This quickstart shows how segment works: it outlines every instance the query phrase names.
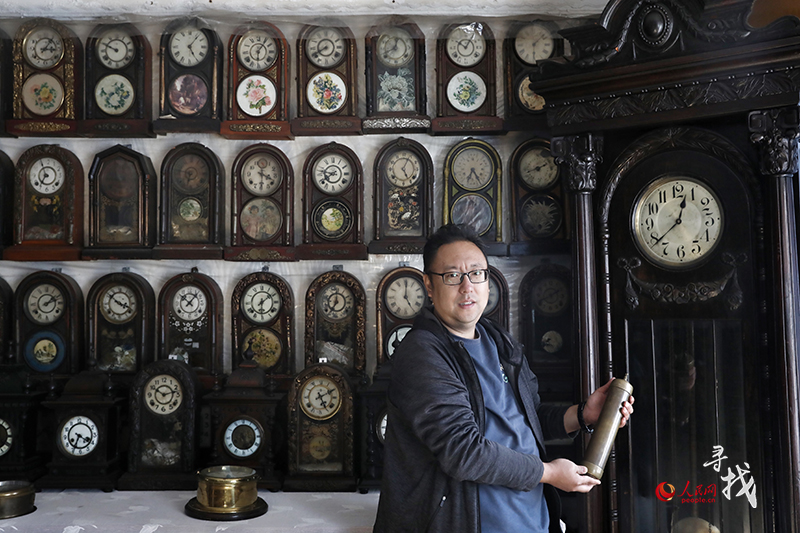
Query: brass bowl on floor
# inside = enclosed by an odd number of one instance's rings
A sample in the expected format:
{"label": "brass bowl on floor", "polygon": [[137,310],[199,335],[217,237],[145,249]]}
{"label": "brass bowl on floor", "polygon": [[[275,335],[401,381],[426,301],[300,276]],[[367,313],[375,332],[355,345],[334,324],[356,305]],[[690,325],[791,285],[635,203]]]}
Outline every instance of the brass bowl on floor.
{"label": "brass bowl on floor", "polygon": [[5,519],[23,515],[33,512],[36,509],[34,505],[35,491],[33,484],[27,481],[15,480],[0,481],[0,519]]}
{"label": "brass bowl on floor", "polygon": [[206,468],[198,472],[198,484],[197,497],[193,498],[186,504],[185,509],[186,514],[193,517],[208,520],[237,520],[256,517],[267,512],[268,506],[264,500],[258,497],[257,484],[259,477],[254,469],[247,467],[223,465]]}

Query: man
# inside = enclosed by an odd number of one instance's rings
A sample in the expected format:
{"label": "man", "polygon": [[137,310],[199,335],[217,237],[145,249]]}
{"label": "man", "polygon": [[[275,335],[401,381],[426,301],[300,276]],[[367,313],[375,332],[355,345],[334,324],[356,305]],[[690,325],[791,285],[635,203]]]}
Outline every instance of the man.
{"label": "man", "polygon": [[[567,407],[540,404],[537,379],[528,366],[522,346],[499,326],[481,316],[488,300],[488,263],[479,238],[465,226],[446,225],[438,230],[428,241],[423,252],[425,286],[432,301],[432,309],[425,308],[393,357],[382,488],[375,527],[375,532],[407,532],[487,533],[559,531],[560,504],[554,487],[567,491],[587,492],[601,482],[585,475],[587,469],[563,458],[545,462],[543,441],[547,438],[563,438],[581,429],[578,407],[582,407],[583,426],[597,422],[610,382],[593,393],[584,405]],[[622,407],[622,427],[633,411],[633,398]]]}

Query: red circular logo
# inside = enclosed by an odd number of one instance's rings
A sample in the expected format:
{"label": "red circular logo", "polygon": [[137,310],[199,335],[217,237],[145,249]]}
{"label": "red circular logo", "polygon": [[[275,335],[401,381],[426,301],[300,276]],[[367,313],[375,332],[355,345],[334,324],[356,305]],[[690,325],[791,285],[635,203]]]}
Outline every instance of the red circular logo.
{"label": "red circular logo", "polygon": [[662,501],[670,501],[674,496],[675,492],[675,488],[670,484],[666,482],[661,482],[656,488],[655,492],[657,497]]}

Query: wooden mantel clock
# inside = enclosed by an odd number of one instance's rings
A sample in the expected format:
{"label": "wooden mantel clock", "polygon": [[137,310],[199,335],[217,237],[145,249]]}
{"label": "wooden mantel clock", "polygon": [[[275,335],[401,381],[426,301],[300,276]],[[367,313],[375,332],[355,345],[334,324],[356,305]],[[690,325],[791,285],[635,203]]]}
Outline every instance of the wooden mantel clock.
{"label": "wooden mantel clock", "polygon": [[46,455],[38,446],[40,404],[46,395],[45,391],[36,389],[35,382],[25,370],[18,366],[14,368],[5,366],[0,373],[0,480],[36,480],[46,473]]}
{"label": "wooden mantel clock", "polygon": [[217,33],[202,19],[195,17],[183,17],[170,23],[162,34],[160,48],[159,117],[153,124],[153,130],[159,134],[174,132],[198,132],[219,133],[223,109],[223,45]]}
{"label": "wooden mantel clock", "polygon": [[429,301],[423,281],[423,273],[414,267],[402,266],[391,271],[382,278],[377,288],[376,314],[377,320],[376,371],[380,369],[384,363],[389,363],[397,347],[411,329],[415,318]]}
{"label": "wooden mantel clock", "polygon": [[292,132],[296,135],[352,135],[361,133],[361,120],[357,115],[358,84],[356,43],[352,31],[345,25],[340,23],[331,26],[306,25],[301,29],[297,42],[297,66],[298,116],[291,121]]}
{"label": "wooden mantel clock", "polygon": [[85,69],[86,73],[85,118],[81,123],[80,134],[91,137],[155,137],[151,126],[152,88],[151,49],[147,38],[131,23],[101,24],[93,29],[86,43]]}
{"label": "wooden mantel clock", "polygon": [[386,22],[371,28],[366,37],[366,107],[367,117],[362,120],[362,133],[424,133],[430,129],[431,122],[427,111],[425,37],[417,25],[403,17],[393,17]]}
{"label": "wooden mantel clock", "polygon": [[14,223],[14,245],[4,250],[3,258],[7,260],[31,260],[66,261],[80,259],[83,246],[83,197],[84,175],[80,161],[72,152],[57,145],[38,145],[25,151],[18,159],[15,178]]}
{"label": "wooden mantel clock", "polygon": [[228,100],[226,120],[222,123],[221,133],[224,137],[232,139],[292,139],[288,116],[289,108],[289,47],[283,34],[274,24],[258,21],[238,27],[230,37],[228,55]]}
{"label": "wooden mantel clock", "polygon": [[431,131],[434,135],[494,134],[503,132],[503,119],[496,116],[496,47],[493,33],[485,22],[474,21],[448,25],[442,28],[437,39],[436,102],[437,116],[433,119]]}
{"label": "wooden mantel clock", "polygon": [[7,133],[18,136],[40,136],[55,137],[76,136],[79,122],[83,115],[83,50],[80,40],[72,30],[58,22],[47,18],[36,18],[22,24],[15,35],[13,48],[14,68],[13,108],[12,117],[6,124]]}
{"label": "wooden mantel clock", "polygon": [[84,258],[150,258],[157,235],[157,175],[150,158],[123,145],[117,145],[96,154],[88,175],[89,195],[89,244],[82,254]]}
{"label": "wooden mantel clock", "polygon": [[335,142],[316,147],[307,157],[303,170],[303,244],[297,248],[297,259],[320,259],[333,257],[339,259],[367,259],[367,247],[363,242],[363,206],[364,196],[362,167],[358,157],[349,147]]}

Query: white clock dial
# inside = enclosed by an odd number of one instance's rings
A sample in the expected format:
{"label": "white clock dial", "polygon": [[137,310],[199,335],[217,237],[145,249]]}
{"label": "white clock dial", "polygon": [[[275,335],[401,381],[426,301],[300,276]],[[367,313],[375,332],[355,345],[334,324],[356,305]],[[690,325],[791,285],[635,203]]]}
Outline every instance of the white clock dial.
{"label": "white clock dial", "polygon": [[278,49],[275,41],[266,31],[259,29],[252,29],[244,33],[240,39],[237,46],[237,56],[241,64],[246,68],[252,71],[263,71],[270,67],[276,61]]}
{"label": "white clock dial", "polygon": [[101,301],[100,309],[103,316],[111,322],[117,324],[124,323],[132,319],[136,314],[138,307],[136,295],[130,288],[124,285],[117,285],[109,288],[104,292]]}
{"label": "white clock dial", "polygon": [[230,423],[227,427],[224,433],[223,438],[225,449],[232,455],[237,458],[246,458],[251,456],[259,450],[263,441],[263,432],[259,424],[255,421],[248,418],[240,418]]}
{"label": "white clock dial", "polygon": [[393,27],[385,30],[378,39],[377,44],[377,56],[380,62],[389,67],[395,68],[403,66],[409,63],[414,56],[414,45],[411,35],[405,30],[399,27]]}
{"label": "white clock dial", "polygon": [[10,423],[3,419],[0,419],[0,458],[9,452],[14,441],[14,433],[10,424]]}
{"label": "white clock dial", "polygon": [[241,176],[242,183],[246,190],[257,196],[264,196],[269,195],[276,191],[282,182],[283,176],[283,172],[282,168],[278,162],[273,156],[266,154],[255,154],[247,159],[242,167]]}
{"label": "white clock dial", "polygon": [[341,394],[338,385],[332,380],[325,376],[314,376],[306,381],[302,386],[301,393],[300,406],[304,413],[310,417],[317,420],[324,420],[329,418],[337,413],[341,405]]}
{"label": "white clock dial", "polygon": [[519,161],[519,171],[520,177],[524,185],[533,190],[541,190],[548,189],[556,184],[559,174],[559,168],[550,152],[547,148],[540,146],[534,146],[525,151]]}
{"label": "white clock dial", "polygon": [[379,442],[384,443],[385,441],[386,430],[388,426],[388,412],[384,410],[379,414],[375,429],[377,438],[378,438]]}
{"label": "white clock dial", "polygon": [[193,285],[187,285],[178,289],[173,297],[172,306],[175,313],[179,318],[185,321],[193,321],[197,320],[203,316],[206,310],[207,304],[205,293],[197,286]]}
{"label": "white clock dial", "polygon": [[168,374],[163,374],[152,377],[145,385],[143,395],[144,402],[147,408],[152,412],[159,415],[167,415],[173,413],[181,406],[183,397],[183,391],[180,381]]}
{"label": "white clock dial", "polygon": [[315,66],[322,68],[326,68],[335,66],[344,58],[346,43],[344,36],[338,29],[327,27],[318,27],[308,35],[305,45],[305,51],[308,58]]}
{"label": "white clock dial", "polygon": [[318,158],[313,167],[313,179],[314,183],[319,190],[325,193],[332,194],[338,194],[349,188],[353,182],[353,169],[349,159],[339,154],[331,152],[324,154]]}
{"label": "white clock dial", "polygon": [[392,281],[387,287],[385,293],[384,300],[387,310],[395,316],[399,318],[406,319],[416,316],[422,309],[426,301],[426,291],[421,280],[415,277],[409,276],[403,276]]}
{"label": "white clock dial", "polygon": [[248,287],[242,298],[242,310],[247,318],[256,323],[263,324],[272,321],[280,311],[281,307],[281,299],[277,290],[273,285],[263,282],[257,282]]}
{"label": "white clock dial", "polygon": [[42,69],[48,69],[58,64],[61,60],[64,54],[64,46],[60,33],[53,28],[45,26],[39,26],[32,29],[25,37],[23,41],[23,54],[27,62],[35,68]]}
{"label": "white clock dial", "polygon": [[486,43],[482,33],[482,26],[477,23],[461,25],[453,29],[448,36],[446,42],[446,49],[448,57],[456,64],[463,67],[470,67],[475,65],[483,59],[486,51]]}
{"label": "white clock dial", "polygon": [[417,183],[421,176],[421,163],[417,155],[408,150],[400,150],[391,155],[386,165],[386,175],[389,182],[398,187],[408,187]]}
{"label": "white clock dial", "polygon": [[492,159],[488,153],[483,150],[476,148],[466,148],[456,155],[452,163],[452,173],[455,180],[460,186],[467,190],[478,190],[483,188],[488,185],[495,172],[495,168]]}
{"label": "white clock dial", "polygon": [[343,284],[339,283],[330,283],[324,287],[317,297],[317,304],[320,311],[325,318],[335,321],[346,319],[354,313],[354,297],[352,291]]}
{"label": "white clock dial", "polygon": [[99,431],[97,425],[91,418],[84,416],[74,416],[66,421],[61,427],[59,434],[59,443],[62,450],[68,454],[73,456],[80,457],[90,454],[97,446],[99,439]]}
{"label": "white clock dial", "polygon": [[550,58],[554,52],[555,42],[553,32],[544,24],[535,22],[525,26],[517,32],[514,42],[514,47],[517,54],[520,59],[527,64],[533,65],[538,61]]}
{"label": "white clock dial", "polygon": [[43,157],[33,162],[28,171],[28,180],[32,188],[38,193],[48,195],[58,192],[64,184],[66,172],[64,167],[61,162],[52,157]]}
{"label": "white clock dial", "polygon": [[26,299],[26,308],[32,320],[39,324],[46,325],[55,322],[59,317],[63,315],[65,304],[63,295],[60,289],[53,285],[48,283],[43,283],[33,288],[29,293]]}
{"label": "white clock dial", "polygon": [[534,309],[539,313],[546,316],[556,316],[562,313],[566,309],[569,304],[570,298],[570,290],[564,280],[558,277],[545,277],[535,283],[531,292],[531,296]]}
{"label": "white clock dial", "polygon": [[169,42],[169,53],[174,60],[182,66],[187,67],[195,66],[202,62],[208,54],[209,48],[208,38],[203,30],[191,26],[187,26],[173,33]]}
{"label": "white clock dial", "polygon": [[409,325],[401,325],[392,330],[387,339],[386,344],[386,355],[388,359],[392,358],[396,350],[406,335],[413,328]]}
{"label": "white clock dial", "polygon": [[658,178],[644,189],[635,203],[632,217],[633,231],[636,244],[646,257],[658,265],[670,268],[688,268],[705,259],[718,243],[722,235],[724,222],[722,206],[714,192],[700,180],[683,176]]}
{"label": "white clock dial", "polygon": [[96,43],[96,49],[97,57],[101,64],[111,69],[121,69],[129,65],[133,60],[135,55],[136,49],[130,34],[126,31],[120,28],[113,28],[104,32],[98,39]]}

